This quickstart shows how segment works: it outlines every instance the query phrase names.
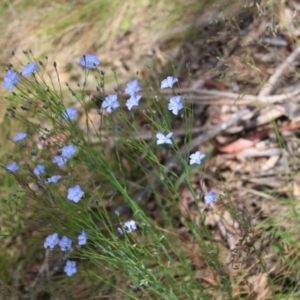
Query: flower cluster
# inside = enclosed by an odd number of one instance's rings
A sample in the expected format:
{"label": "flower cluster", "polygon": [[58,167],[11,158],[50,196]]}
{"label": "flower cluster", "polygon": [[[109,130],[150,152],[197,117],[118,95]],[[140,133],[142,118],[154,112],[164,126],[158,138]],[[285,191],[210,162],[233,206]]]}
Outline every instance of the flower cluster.
{"label": "flower cluster", "polygon": [[[183,109],[183,104],[181,100],[181,96],[174,96],[170,98],[170,101],[168,105],[168,110],[172,111],[173,115],[178,115],[179,110]],[[171,138],[173,134],[174,133],[170,132],[165,135],[161,132],[156,133],[157,142],[156,140],[157,145],[166,144],[172,144],[172,142]],[[171,76],[169,76],[161,82],[161,89],[168,88],[172,88],[174,84],[174,83],[178,82],[178,79]]]}
{"label": "flower cluster", "polygon": [[[181,100],[181,96],[174,96],[170,98],[170,101],[168,105],[168,109],[175,115],[178,115],[179,110],[183,109],[183,104]],[[161,89],[168,88],[173,88],[173,85],[178,82],[178,78],[175,78],[171,76],[169,76],[161,82]]]}
{"label": "flower cluster", "polygon": [[[60,240],[57,232],[52,234],[46,237],[44,244],[44,248],[47,249],[53,250],[56,245],[59,245],[61,249],[61,251],[67,251],[72,249],[72,240],[66,236],[63,236]],[[78,236],[78,245],[83,246],[81,245],[86,245],[87,241],[87,235],[85,231],[83,229],[82,231]]]}
{"label": "flower cluster", "polygon": [[[73,243],[72,239],[71,239],[66,236],[62,236],[61,240],[58,235],[58,233],[54,233],[46,237],[44,244],[44,248],[46,249],[53,250],[57,244],[60,248],[63,253],[72,249],[72,243]],[[75,273],[77,272],[76,262],[74,261],[67,261],[67,262],[64,268],[65,273],[69,276],[71,276]],[[83,229],[82,231],[78,236],[78,245],[81,246],[86,245],[87,241],[87,235],[86,233]]]}
{"label": "flower cluster", "polygon": [[142,90],[137,79],[136,79],[127,83],[127,85],[124,91],[124,93],[130,96],[131,97],[127,100],[126,105],[129,111],[130,110],[131,110],[133,106],[138,106],[139,104],[139,100],[140,100],[142,96],[137,93]]}
{"label": "flower cluster", "polygon": [[[7,71],[4,77],[3,87],[9,90],[13,90],[14,86],[18,84],[19,80],[19,76],[17,72],[11,69]],[[21,76],[29,76],[33,74],[34,72],[38,70],[38,66],[33,62],[29,62],[28,64],[24,66],[21,74],[23,75]]]}
{"label": "flower cluster", "polygon": [[137,230],[138,227],[136,222],[134,220],[130,220],[130,221],[125,222],[123,226],[121,227],[123,228],[118,227],[117,229],[120,234],[123,234],[123,230],[124,231],[128,233],[131,233],[136,230]]}
{"label": "flower cluster", "polygon": [[[57,233],[53,233],[47,237],[44,242],[44,248],[48,249],[53,250],[57,244],[63,252],[68,251],[72,249],[72,241],[69,237],[65,236],[59,237]],[[70,159],[74,156],[77,150],[73,144],[70,144],[63,147],[60,151],[61,155],[57,156],[54,156],[52,162],[59,166],[63,165]],[[75,186],[68,188],[67,199],[76,203],[80,201],[84,194],[84,192],[79,185],[75,185]],[[76,263],[75,261],[68,261],[64,269],[67,275],[70,276],[77,272]],[[46,169],[44,164],[38,163],[34,168],[32,173],[36,176],[40,176],[44,174]],[[83,230],[78,236],[78,245],[81,246],[85,245],[87,242],[87,233]],[[63,177],[60,175],[54,175],[50,177],[44,179],[45,184],[56,183]],[[19,170],[19,166],[16,162],[12,162],[7,164],[6,168],[9,172],[13,173]],[[15,142],[23,141],[28,135],[24,132],[19,132],[11,139]],[[74,118],[69,114],[76,113],[74,110],[68,110],[67,112],[70,119]],[[36,185],[40,188],[42,188],[42,184],[39,180]],[[32,153],[33,156],[37,154]]]}
{"label": "flower cluster", "polygon": [[[139,82],[137,79],[127,82],[124,92],[125,94],[131,97],[126,101],[126,105],[129,111],[135,106],[139,106],[139,102],[142,97],[139,93],[141,89]],[[106,112],[111,113],[112,111],[120,106],[117,95],[113,94],[109,94],[105,99],[102,104],[102,108],[106,109]],[[175,115],[178,115],[178,112],[183,108],[183,104],[180,96],[172,96],[168,105],[168,109]],[[161,89],[169,87],[172,88],[174,83],[178,82],[178,79],[171,76],[169,76],[161,82]]]}
{"label": "flower cluster", "polygon": [[[4,77],[3,86],[7,89],[12,90],[19,82],[19,76],[35,76],[34,72],[38,71],[38,66],[33,62],[29,62],[23,69],[20,74],[12,69],[8,70]],[[62,252],[71,251],[73,246],[73,240],[64,234],[60,239],[58,233],[53,233],[46,237],[44,244],[45,249],[53,250],[58,245]],[[138,80],[136,79],[127,83],[124,93],[130,97],[126,102],[126,106],[130,111],[134,107],[139,105],[142,96],[140,93],[142,90]],[[45,175],[47,164],[37,163],[33,169],[32,173],[40,180],[36,183],[39,188],[43,188],[43,184],[57,184],[63,177],[57,174],[49,177]],[[71,143],[62,147],[57,155],[52,158],[52,163],[59,167],[66,165],[68,161],[74,157],[77,152],[76,146]],[[67,188],[66,199],[75,203],[77,203],[84,197],[85,193],[79,184]],[[119,107],[118,95],[114,94],[107,95],[102,103],[102,107],[107,113],[111,113]],[[101,65],[96,55],[90,54],[84,54],[78,63],[85,68],[97,70],[96,66]],[[177,116],[184,106],[180,95],[175,95],[169,99],[168,110]],[[61,119],[64,125],[73,123],[67,123],[75,120],[78,112],[75,107],[68,107],[63,111],[59,111]],[[156,133],[156,145],[172,145],[174,140],[173,133],[167,131],[164,133],[160,131]],[[138,224],[133,220],[129,220],[116,229],[121,234],[127,233],[130,234],[138,229]],[[203,152],[197,151],[190,155],[189,165],[200,165],[205,156]],[[77,272],[77,266],[76,261],[68,260],[64,268],[64,272],[70,277]],[[172,89],[174,84],[178,82],[178,78],[169,76],[161,82],[161,89],[168,88]],[[204,195],[205,204],[208,205],[216,201],[217,197],[216,193],[211,191]],[[27,132],[18,132],[11,140],[16,143],[22,141],[28,137]],[[78,246],[83,246],[87,244],[87,233],[83,230],[78,236]],[[12,173],[19,171],[18,162],[12,162],[6,165],[6,170]],[[115,131],[119,134],[120,128],[115,126]],[[24,106],[22,106],[23,111],[28,109]],[[31,104],[31,100],[26,101]]]}
{"label": "flower cluster", "polygon": [[[62,155],[57,155],[53,157],[52,162],[60,167],[66,164],[67,160],[72,158],[75,154],[77,150],[73,144],[70,144],[63,147],[60,151]],[[80,186],[77,185],[69,189],[68,192],[67,199],[73,201],[77,203],[82,197],[85,193],[81,190]],[[36,176],[40,176],[45,173],[45,164],[37,164],[32,173]],[[45,184],[53,183],[57,183],[62,177],[61,175],[54,175],[45,179]],[[7,164],[6,168],[8,171],[13,173],[18,171],[19,167],[16,162],[12,162]],[[11,139],[15,142],[21,141],[27,137],[27,134],[24,132],[19,132]],[[41,183],[39,182],[38,186],[41,186]]]}
{"label": "flower cluster", "polygon": [[59,156],[54,156],[52,160],[52,162],[58,166],[59,167],[64,166],[62,165],[66,164],[67,160],[72,158],[75,154],[77,150],[75,146],[72,144],[71,144],[64,146],[61,150],[61,155]]}

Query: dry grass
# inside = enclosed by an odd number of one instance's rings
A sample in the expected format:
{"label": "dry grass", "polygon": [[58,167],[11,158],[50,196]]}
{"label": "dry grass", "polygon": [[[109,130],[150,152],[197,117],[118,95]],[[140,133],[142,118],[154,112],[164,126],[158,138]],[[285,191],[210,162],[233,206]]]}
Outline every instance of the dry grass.
{"label": "dry grass", "polygon": [[188,3],[179,0],[170,2],[145,0],[139,1],[103,1],[93,0],[88,2],[84,1],[69,2],[65,1],[54,1],[37,7],[30,0],[26,6],[23,1],[10,3],[1,17],[1,32],[0,45],[4,52],[0,59],[2,65],[10,59],[10,51],[14,50],[18,55],[24,50],[32,49],[35,56],[39,59],[48,54],[51,65],[55,59],[59,67],[59,73],[63,82],[81,79],[71,76],[82,72],[78,65],[78,59],[84,53],[90,52],[98,54],[102,62],[102,66],[107,69],[116,68],[120,79],[124,81],[135,73],[144,71],[148,63],[153,64],[157,62],[160,67],[164,66],[168,61],[177,57],[182,42],[191,27],[199,25],[199,17],[202,6],[201,1],[197,4],[193,2]]}

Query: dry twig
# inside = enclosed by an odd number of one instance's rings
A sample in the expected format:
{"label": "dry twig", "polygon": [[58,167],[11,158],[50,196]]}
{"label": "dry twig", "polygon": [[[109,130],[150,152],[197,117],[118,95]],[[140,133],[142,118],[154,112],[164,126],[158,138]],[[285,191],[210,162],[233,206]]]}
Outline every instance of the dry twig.
{"label": "dry twig", "polygon": [[297,46],[292,53],[288,56],[284,62],[280,64],[272,75],[269,79],[264,85],[258,95],[260,97],[265,97],[269,95],[272,91],[276,85],[280,77],[281,77],[288,67],[290,67],[292,64],[296,59],[300,53],[300,46]]}

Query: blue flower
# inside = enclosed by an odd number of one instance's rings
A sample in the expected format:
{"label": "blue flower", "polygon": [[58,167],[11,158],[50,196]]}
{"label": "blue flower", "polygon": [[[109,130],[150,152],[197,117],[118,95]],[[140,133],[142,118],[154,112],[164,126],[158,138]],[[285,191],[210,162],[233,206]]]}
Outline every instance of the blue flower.
{"label": "blue flower", "polygon": [[157,145],[164,144],[172,144],[172,142],[171,138],[173,134],[174,133],[170,132],[165,136],[163,133],[159,132],[156,135],[157,141]]}
{"label": "blue flower", "polygon": [[194,164],[198,164],[200,165],[203,158],[205,158],[205,154],[201,153],[202,152],[199,151],[195,152],[196,153],[190,155],[190,165]]}
{"label": "blue flower", "polygon": [[127,106],[129,110],[131,110],[133,106],[138,106],[139,104],[139,100],[140,100],[142,96],[140,95],[133,95],[127,100],[126,105]]}
{"label": "blue flower", "polygon": [[50,235],[45,239],[44,246],[45,249],[49,249],[49,247],[52,251],[53,249],[59,242],[58,234],[57,233],[53,233],[55,234]]}
{"label": "blue flower", "polygon": [[65,267],[64,268],[64,272],[68,275],[66,276],[71,276],[77,272],[76,261],[74,261],[68,260],[66,263]]}
{"label": "blue flower", "polygon": [[121,132],[121,128],[119,126],[115,126],[114,129],[115,133],[120,133]]}
{"label": "blue flower", "polygon": [[64,157],[58,156],[54,156],[54,159],[53,157],[52,162],[58,166],[59,167],[63,166],[66,162],[66,159],[62,158]]}
{"label": "blue flower", "polygon": [[134,80],[133,80],[127,83],[126,87],[124,91],[124,93],[129,95],[132,96],[137,95],[135,94],[141,90],[141,88],[137,79],[136,79]]}
{"label": "blue flower", "polygon": [[168,105],[168,109],[175,115],[177,115],[179,110],[181,110],[183,107],[183,105],[181,101],[181,96],[174,96],[173,98],[172,96]]}
{"label": "blue flower", "polygon": [[123,226],[122,225],[122,230],[120,227],[118,228],[117,229],[120,234],[122,234],[124,229],[127,233],[131,233],[136,230],[137,230],[138,227],[137,226],[136,222],[134,220],[130,220],[130,221],[125,222]]}
{"label": "blue flower", "polygon": [[64,146],[61,150],[61,157],[65,159],[69,159],[73,157],[76,152],[76,147],[72,144],[68,144],[70,145]]}
{"label": "blue flower", "polygon": [[59,175],[55,175],[51,177],[45,179],[45,183],[47,184],[52,183],[56,183],[63,177]]}
{"label": "blue flower", "polygon": [[76,203],[78,203],[80,201],[84,194],[84,192],[79,185],[76,185],[68,189],[68,192],[67,199]]}
{"label": "blue flower", "polygon": [[216,201],[217,195],[215,192],[211,191],[209,191],[209,192],[205,194],[204,199],[206,205],[208,205]]}
{"label": "blue flower", "polygon": [[15,172],[19,170],[19,167],[17,163],[15,162],[11,162],[13,163],[8,164],[6,167],[7,170],[14,173]]}
{"label": "blue flower", "polygon": [[28,135],[24,132],[20,132],[18,133],[13,137],[13,141],[16,142],[20,141],[26,138],[27,136]]}
{"label": "blue flower", "polygon": [[178,82],[178,79],[171,76],[169,76],[161,82],[161,89],[168,88],[172,88],[174,84],[174,83]]}
{"label": "blue flower", "polygon": [[34,175],[39,176],[45,172],[45,165],[41,164],[39,164],[35,167],[34,172],[33,170]]}
{"label": "blue flower", "polygon": [[77,113],[77,109],[73,107],[70,107],[66,109],[62,114],[62,118],[64,121],[69,120],[67,119],[74,120],[75,118]]}
{"label": "blue flower", "polygon": [[91,69],[94,68],[95,65],[99,65],[100,63],[96,55],[92,54],[84,54],[80,60],[80,64],[84,67]]}
{"label": "blue flower", "polygon": [[37,70],[38,70],[38,66],[33,62],[29,62],[26,66],[25,65],[22,71],[22,75],[24,76],[28,75],[32,75],[33,72]]}
{"label": "blue flower", "polygon": [[87,241],[87,236],[84,230],[83,229],[81,233],[78,237],[78,244],[81,245],[86,245]]}
{"label": "blue flower", "polygon": [[66,251],[71,249],[72,247],[72,240],[66,236],[64,236],[60,239],[59,243],[59,247],[60,246],[62,251]]}
{"label": "blue flower", "polygon": [[13,90],[14,85],[16,85],[17,84],[19,80],[18,79],[18,73],[16,71],[12,70],[8,70],[5,75],[4,78],[3,87],[9,90]]}
{"label": "blue flower", "polygon": [[102,108],[105,108],[108,113],[109,113],[113,112],[111,111],[117,108],[118,106],[119,108],[119,103],[117,97],[117,95],[111,94],[112,95],[108,95],[105,99],[102,104]]}

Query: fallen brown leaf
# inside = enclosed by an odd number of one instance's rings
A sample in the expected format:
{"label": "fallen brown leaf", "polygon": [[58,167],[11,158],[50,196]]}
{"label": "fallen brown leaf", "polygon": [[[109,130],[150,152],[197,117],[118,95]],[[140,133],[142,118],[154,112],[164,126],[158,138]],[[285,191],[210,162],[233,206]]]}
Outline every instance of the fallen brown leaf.
{"label": "fallen brown leaf", "polygon": [[244,149],[249,148],[256,144],[258,142],[265,138],[268,134],[269,129],[264,129],[262,130],[254,133],[247,136],[248,137],[240,138],[233,142],[228,145],[219,147],[217,145],[217,149],[221,152],[229,153],[233,153],[241,151]]}

